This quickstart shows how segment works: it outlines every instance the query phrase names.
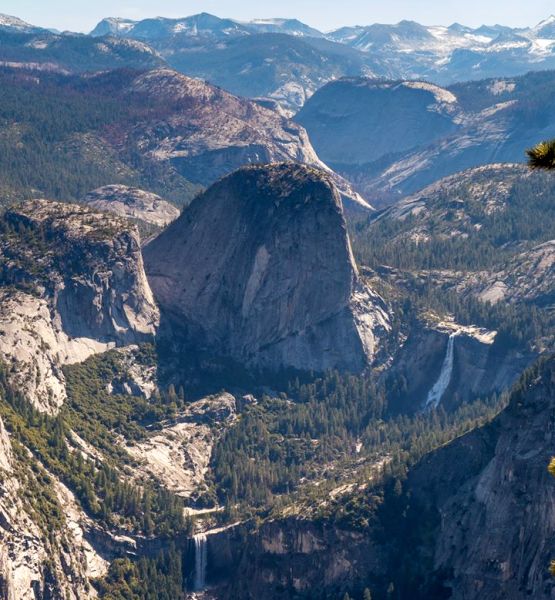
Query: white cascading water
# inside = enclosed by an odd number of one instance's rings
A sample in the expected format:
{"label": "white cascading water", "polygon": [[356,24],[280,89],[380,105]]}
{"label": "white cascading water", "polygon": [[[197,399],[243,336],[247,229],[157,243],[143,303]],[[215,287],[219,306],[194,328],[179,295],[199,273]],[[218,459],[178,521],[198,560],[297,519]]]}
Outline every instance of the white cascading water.
{"label": "white cascading water", "polygon": [[455,332],[450,335],[448,340],[447,351],[443,362],[441,371],[438,379],[429,392],[425,404],[425,409],[437,408],[442,398],[450,383],[453,371],[454,353],[455,339],[459,332]]}
{"label": "white cascading water", "polygon": [[194,535],[195,551],[195,561],[194,584],[194,591],[202,591],[206,586],[207,553],[207,536],[202,533]]}

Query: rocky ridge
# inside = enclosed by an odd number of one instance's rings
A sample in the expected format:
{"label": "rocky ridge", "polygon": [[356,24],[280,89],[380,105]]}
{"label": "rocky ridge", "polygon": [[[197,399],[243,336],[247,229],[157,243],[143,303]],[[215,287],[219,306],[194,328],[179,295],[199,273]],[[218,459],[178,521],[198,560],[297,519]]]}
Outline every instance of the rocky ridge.
{"label": "rocky ridge", "polygon": [[533,303],[546,308],[552,307],[555,302],[554,290],[555,286],[555,240],[551,240],[515,256],[503,270],[492,272],[480,273],[466,279],[458,288],[479,297],[482,301],[494,304],[502,301],[511,303],[522,302]]}
{"label": "rocky ridge", "polygon": [[[241,98],[203,81],[186,76],[167,68],[144,70],[123,69],[80,75],[61,75],[37,70],[30,72],[7,68],[0,71],[0,83],[11,91],[15,105],[14,122],[1,125],[1,133],[6,142],[29,153],[28,161],[0,159],[0,165],[7,173],[0,186],[2,193],[0,205],[7,206],[15,201],[44,197],[65,201],[82,201],[84,192],[114,185],[122,185],[156,194],[180,207],[186,205],[204,188],[223,176],[246,164],[286,161],[304,163],[329,171],[341,192],[347,208],[369,211],[370,207],[352,188],[347,181],[331,171],[317,156],[304,129],[279,112],[252,100]],[[39,146],[25,142],[31,134],[43,140]],[[26,108],[25,101],[31,102],[37,115]],[[44,134],[52,128],[57,132],[53,138]],[[60,103],[59,97],[67,98],[65,103]]]}

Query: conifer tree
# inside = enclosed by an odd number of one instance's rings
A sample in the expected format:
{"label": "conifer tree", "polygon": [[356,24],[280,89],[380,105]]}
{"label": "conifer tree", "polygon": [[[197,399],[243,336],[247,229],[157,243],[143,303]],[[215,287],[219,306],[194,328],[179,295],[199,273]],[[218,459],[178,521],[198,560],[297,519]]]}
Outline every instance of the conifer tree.
{"label": "conifer tree", "polygon": [[530,168],[535,169],[551,170],[555,169],[555,139],[552,140],[542,141],[532,148],[526,151],[528,158],[528,164]]}

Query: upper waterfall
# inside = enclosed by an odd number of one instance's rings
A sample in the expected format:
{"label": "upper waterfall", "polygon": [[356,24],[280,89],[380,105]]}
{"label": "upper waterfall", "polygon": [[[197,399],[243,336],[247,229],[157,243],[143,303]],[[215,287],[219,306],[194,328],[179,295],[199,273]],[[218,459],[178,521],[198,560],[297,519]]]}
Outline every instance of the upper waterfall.
{"label": "upper waterfall", "polygon": [[458,331],[453,333],[449,336],[446,354],[444,359],[439,377],[429,392],[424,407],[426,409],[437,408],[451,381],[453,368],[455,339],[459,333]]}

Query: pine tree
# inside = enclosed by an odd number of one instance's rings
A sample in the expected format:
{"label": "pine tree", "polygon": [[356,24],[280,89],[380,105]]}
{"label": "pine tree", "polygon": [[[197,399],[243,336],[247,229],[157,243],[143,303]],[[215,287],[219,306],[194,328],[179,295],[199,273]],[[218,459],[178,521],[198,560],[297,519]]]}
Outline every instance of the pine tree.
{"label": "pine tree", "polygon": [[530,168],[537,169],[551,170],[555,169],[555,140],[542,141],[534,147],[526,151],[528,158],[528,164]]}
{"label": "pine tree", "polygon": [[367,588],[366,587],[363,593],[363,600],[372,600],[372,596],[370,590]]}

